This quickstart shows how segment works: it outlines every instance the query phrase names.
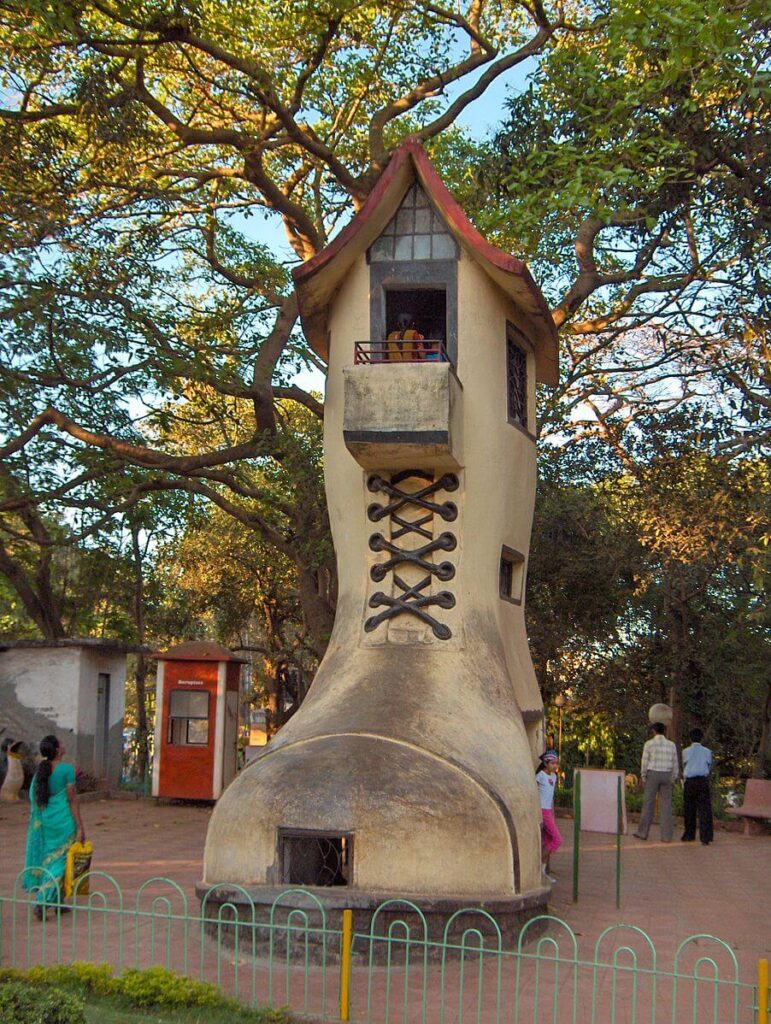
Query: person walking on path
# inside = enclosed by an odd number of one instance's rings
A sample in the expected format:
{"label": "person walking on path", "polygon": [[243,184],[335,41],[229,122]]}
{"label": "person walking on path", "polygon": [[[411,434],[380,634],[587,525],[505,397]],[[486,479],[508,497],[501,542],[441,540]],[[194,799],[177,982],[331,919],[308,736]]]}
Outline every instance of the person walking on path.
{"label": "person walking on path", "polygon": [[552,751],[546,751],[540,758],[540,764],[536,771],[536,781],[538,786],[541,807],[542,823],[542,872],[545,879],[551,882],[556,882],[556,878],[550,872],[550,857],[562,844],[562,838],[555,821],[553,808],[554,804],[554,796],[559,760],[558,755]]}
{"label": "person walking on path", "polygon": [[698,820],[700,842],[705,846],[713,841],[714,835],[709,776],[712,765],[712,752],[701,743],[703,732],[697,728],[690,731],[691,745],[683,750],[684,806],[684,830],[681,841],[694,841],[696,833],[696,824]]}
{"label": "person walking on path", "polygon": [[42,919],[46,905],[61,905],[67,854],[78,834],[81,842],[85,842],[85,833],[75,786],[75,768],[61,761],[66,750],[55,735],[47,735],[39,743],[42,759],[32,780],[29,796],[31,811],[28,829],[23,887],[35,895],[35,914]]}
{"label": "person walking on path", "polygon": [[660,795],[660,820],[661,838],[663,842],[671,842],[673,831],[672,808],[672,788],[679,775],[677,751],[675,744],[665,737],[666,725],[658,722],[652,725],[654,736],[644,744],[641,762],[641,776],[644,786],[643,809],[635,837],[642,840],[647,840],[654,813],[656,795]]}

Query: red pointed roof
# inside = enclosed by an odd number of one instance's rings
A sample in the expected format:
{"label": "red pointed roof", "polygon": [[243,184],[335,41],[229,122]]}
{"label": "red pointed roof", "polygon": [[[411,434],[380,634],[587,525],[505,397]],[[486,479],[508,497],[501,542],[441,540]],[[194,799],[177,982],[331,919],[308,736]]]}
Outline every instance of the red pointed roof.
{"label": "red pointed roof", "polygon": [[158,652],[152,656],[160,661],[194,661],[217,662],[244,662],[248,659],[237,656],[227,648],[214,642],[191,640],[173,646],[164,652]]}
{"label": "red pointed roof", "polygon": [[527,318],[536,351],[537,380],[554,386],[558,380],[558,349],[557,332],[546,301],[524,262],[496,248],[478,232],[442,181],[418,140],[407,139],[396,151],[362,207],[349,224],[316,256],[293,270],[301,318],[306,336],[314,351],[324,360],[328,359],[328,311],[330,302],[353,263],[380,235],[394,214],[413,181],[418,180],[457,241],[479,264]]}

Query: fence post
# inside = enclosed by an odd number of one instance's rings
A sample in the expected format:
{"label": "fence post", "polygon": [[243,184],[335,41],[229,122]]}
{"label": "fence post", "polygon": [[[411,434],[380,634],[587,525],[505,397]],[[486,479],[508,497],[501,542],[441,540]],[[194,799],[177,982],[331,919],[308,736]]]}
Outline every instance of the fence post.
{"label": "fence post", "polygon": [[757,1024],[768,1024],[769,1004],[769,963],[767,959],[760,959],[758,962],[758,987],[757,1010]]}
{"label": "fence post", "polygon": [[617,823],[616,846],[616,909],[620,909],[621,879],[621,837],[623,824],[622,801],[622,779],[620,774],[617,779]]}
{"label": "fence post", "polygon": [[340,964],[339,1016],[341,1021],[346,1022],[350,1021],[350,991],[352,934],[353,930],[353,913],[351,909],[343,909],[342,914],[342,922]]}
{"label": "fence post", "polygon": [[574,773],[574,783],[573,787],[574,799],[574,835],[573,858],[573,894],[572,899],[574,903],[578,901],[579,881],[579,856],[581,821],[581,772],[576,770]]}

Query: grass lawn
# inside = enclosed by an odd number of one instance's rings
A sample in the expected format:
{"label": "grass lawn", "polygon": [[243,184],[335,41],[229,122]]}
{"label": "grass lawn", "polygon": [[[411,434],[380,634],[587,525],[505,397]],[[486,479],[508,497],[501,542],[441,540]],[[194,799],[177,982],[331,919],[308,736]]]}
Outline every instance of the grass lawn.
{"label": "grass lawn", "polygon": [[194,1007],[175,1009],[138,1009],[127,1006],[118,1000],[88,996],[86,1000],[86,1017],[89,1024],[235,1024],[251,1022],[258,1019],[256,1011],[245,1010],[243,1014],[228,1008],[209,1007]]}

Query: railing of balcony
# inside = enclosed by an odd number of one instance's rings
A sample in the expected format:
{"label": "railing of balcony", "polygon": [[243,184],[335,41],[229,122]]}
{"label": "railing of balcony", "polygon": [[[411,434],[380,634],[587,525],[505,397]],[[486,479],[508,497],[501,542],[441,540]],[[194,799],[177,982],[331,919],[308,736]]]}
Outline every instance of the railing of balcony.
{"label": "railing of balcony", "polygon": [[441,339],[390,339],[382,341],[355,342],[354,364],[370,364],[416,362],[450,362],[444,343]]}

